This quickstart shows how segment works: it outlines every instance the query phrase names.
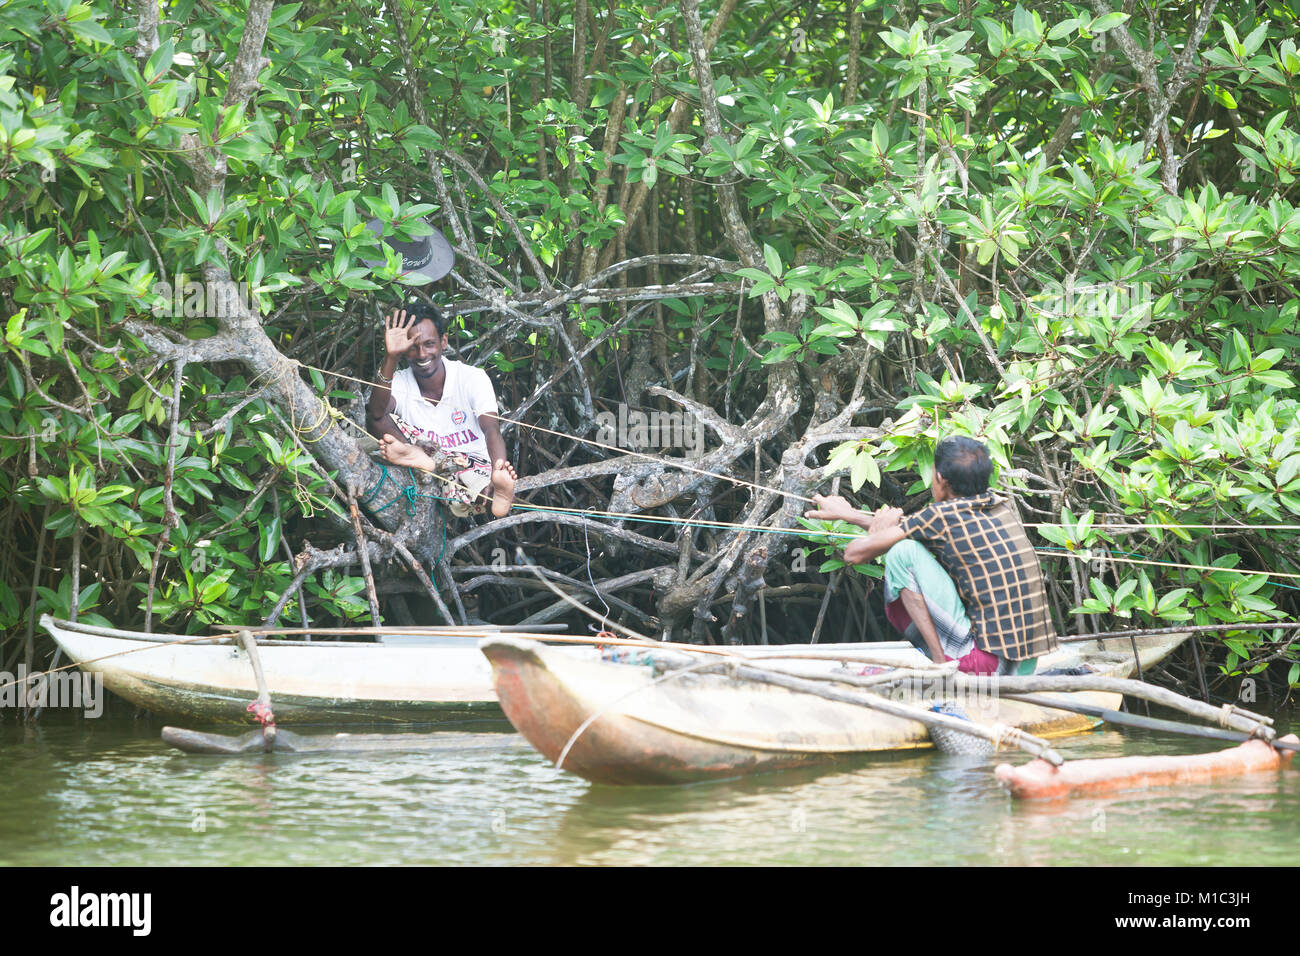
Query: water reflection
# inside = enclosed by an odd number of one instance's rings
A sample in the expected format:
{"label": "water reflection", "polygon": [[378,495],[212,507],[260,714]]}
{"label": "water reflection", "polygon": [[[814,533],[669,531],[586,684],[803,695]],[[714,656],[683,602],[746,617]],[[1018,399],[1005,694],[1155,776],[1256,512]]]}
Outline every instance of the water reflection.
{"label": "water reflection", "polygon": [[[1300,785],[1296,771],[1255,775],[1208,785],[1049,803],[1013,803],[992,777],[993,766],[1022,756],[956,757],[921,751],[876,756],[821,770],[803,770],[693,786],[628,788],[596,787],[550,766],[516,735],[468,724],[439,734],[436,748],[413,752],[194,757],[169,749],[158,740],[159,724],[106,720],[0,726],[0,864],[227,864],[256,863],[378,865],[415,864],[1015,864],[1279,864],[1292,862],[1300,833]],[[1160,735],[1107,731],[1058,742],[1066,757],[1211,750],[1220,744]]]}

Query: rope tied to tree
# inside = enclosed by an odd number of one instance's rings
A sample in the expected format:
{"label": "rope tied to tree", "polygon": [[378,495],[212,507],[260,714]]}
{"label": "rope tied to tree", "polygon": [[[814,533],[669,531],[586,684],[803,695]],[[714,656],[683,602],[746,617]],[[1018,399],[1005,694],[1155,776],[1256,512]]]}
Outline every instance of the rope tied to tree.
{"label": "rope tied to tree", "polygon": [[[359,504],[368,508],[375,515],[401,501],[405,502],[406,515],[413,518],[417,515],[418,500],[422,498],[436,502],[446,502],[452,500],[443,496],[419,492],[416,480],[410,468],[406,468],[409,484],[403,486],[399,485],[395,496],[384,504],[376,508],[371,508],[370,504],[391,478],[387,464],[381,464],[381,474],[377,483],[357,500]],[[447,537],[447,515],[441,515],[442,534],[439,554],[433,563],[437,565],[446,553]],[[396,479],[392,483],[397,485]]]}
{"label": "rope tied to tree", "polygon": [[436,499],[437,496],[419,494],[415,479],[408,468],[408,485],[399,485],[394,479],[393,483],[398,486],[396,495],[381,506],[371,508],[370,504],[391,476],[386,464],[381,466],[381,476],[375,486],[360,499],[360,504],[370,509],[372,513],[379,514],[400,501],[404,501],[407,516],[414,518],[417,512],[418,499],[422,497]]}

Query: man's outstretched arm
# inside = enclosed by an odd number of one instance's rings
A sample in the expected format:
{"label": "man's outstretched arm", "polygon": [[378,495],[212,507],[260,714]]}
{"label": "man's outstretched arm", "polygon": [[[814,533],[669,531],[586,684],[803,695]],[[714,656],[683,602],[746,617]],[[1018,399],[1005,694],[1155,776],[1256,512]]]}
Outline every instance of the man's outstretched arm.
{"label": "man's outstretched arm", "polygon": [[906,537],[899,524],[903,514],[900,508],[882,506],[875,514],[854,508],[841,496],[814,495],[814,502],[818,507],[805,512],[805,517],[814,520],[841,520],[861,527],[868,532],[864,537],[856,538],[845,547],[844,560],[850,564],[863,564],[883,554]]}
{"label": "man's outstretched arm", "polygon": [[895,525],[888,528],[872,531],[866,536],[853,541],[845,548],[844,559],[847,563],[856,565],[865,563],[885,554],[896,544],[906,537],[901,528]]}

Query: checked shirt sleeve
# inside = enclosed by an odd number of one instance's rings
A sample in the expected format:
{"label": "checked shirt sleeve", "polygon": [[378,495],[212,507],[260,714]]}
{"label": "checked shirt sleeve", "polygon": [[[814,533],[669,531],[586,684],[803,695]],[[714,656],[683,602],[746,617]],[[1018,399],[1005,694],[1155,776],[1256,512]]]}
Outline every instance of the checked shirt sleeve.
{"label": "checked shirt sleeve", "polygon": [[905,516],[900,522],[899,527],[907,538],[923,542],[937,540],[943,523],[942,516],[933,505],[928,505],[912,515]]}

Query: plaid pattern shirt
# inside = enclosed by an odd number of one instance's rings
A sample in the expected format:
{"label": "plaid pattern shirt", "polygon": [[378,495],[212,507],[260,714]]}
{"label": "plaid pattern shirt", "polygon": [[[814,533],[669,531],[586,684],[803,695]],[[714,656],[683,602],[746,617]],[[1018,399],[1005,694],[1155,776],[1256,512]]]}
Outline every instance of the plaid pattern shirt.
{"label": "plaid pattern shirt", "polygon": [[1038,559],[1021,523],[1007,500],[988,490],[979,495],[930,504],[917,513],[903,518],[900,527],[905,536],[926,545],[954,581],[970,618],[977,645],[987,652],[1015,661],[1040,656],[1057,646]]}

